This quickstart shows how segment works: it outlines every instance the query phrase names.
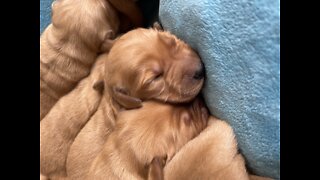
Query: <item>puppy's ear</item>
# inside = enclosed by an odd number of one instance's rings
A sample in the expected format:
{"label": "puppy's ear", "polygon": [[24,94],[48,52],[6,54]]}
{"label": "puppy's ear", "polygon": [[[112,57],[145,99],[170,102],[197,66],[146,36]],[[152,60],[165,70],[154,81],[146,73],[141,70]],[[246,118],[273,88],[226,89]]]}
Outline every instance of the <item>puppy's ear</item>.
{"label": "puppy's ear", "polygon": [[156,22],[153,23],[153,29],[160,31],[163,31],[163,29],[160,23],[156,21]]}
{"label": "puppy's ear", "polygon": [[115,41],[115,35],[113,31],[111,30],[107,31],[104,35],[103,34],[104,38],[103,42],[100,47],[99,53],[102,53],[109,52],[109,51],[113,45]]}
{"label": "puppy's ear", "polygon": [[103,80],[99,80],[95,82],[94,81],[93,88],[94,89],[99,92],[102,93],[104,89],[104,81]]}
{"label": "puppy's ear", "polygon": [[114,87],[113,89],[112,87],[113,95],[113,96],[118,103],[127,109],[129,109],[140,108],[142,105],[142,101],[138,98],[130,96],[126,90],[122,88]]}

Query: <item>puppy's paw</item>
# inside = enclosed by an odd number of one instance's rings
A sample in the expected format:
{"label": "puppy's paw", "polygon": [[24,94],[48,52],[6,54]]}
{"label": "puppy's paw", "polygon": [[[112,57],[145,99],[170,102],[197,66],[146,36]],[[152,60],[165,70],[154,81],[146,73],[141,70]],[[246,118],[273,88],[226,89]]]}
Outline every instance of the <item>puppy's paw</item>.
{"label": "puppy's paw", "polygon": [[167,156],[163,157],[156,156],[158,157],[154,157],[149,166],[148,179],[149,180],[162,180],[164,179],[163,170],[164,167],[166,162]]}

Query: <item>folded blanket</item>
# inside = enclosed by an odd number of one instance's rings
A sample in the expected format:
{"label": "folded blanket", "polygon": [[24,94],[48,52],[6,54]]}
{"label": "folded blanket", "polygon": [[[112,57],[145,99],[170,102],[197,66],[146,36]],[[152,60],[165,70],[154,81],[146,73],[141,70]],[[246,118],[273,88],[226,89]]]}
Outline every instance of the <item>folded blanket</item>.
{"label": "folded blanket", "polygon": [[251,170],[260,175],[279,178],[280,174],[280,98],[280,25],[280,0],[259,0],[244,1],[222,0],[200,0],[196,1],[178,0],[173,1],[167,0],[160,0],[159,18],[165,29],[170,31],[189,44],[198,51],[205,65],[207,78],[203,93],[211,113],[222,119],[226,119],[229,124],[233,127],[241,150],[245,157]]}

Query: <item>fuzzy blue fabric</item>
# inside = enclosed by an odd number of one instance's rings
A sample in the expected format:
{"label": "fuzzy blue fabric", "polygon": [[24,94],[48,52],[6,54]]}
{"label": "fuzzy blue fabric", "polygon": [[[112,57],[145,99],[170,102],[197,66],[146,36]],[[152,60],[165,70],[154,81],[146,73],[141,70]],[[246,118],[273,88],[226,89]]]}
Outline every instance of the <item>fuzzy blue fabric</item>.
{"label": "fuzzy blue fabric", "polygon": [[51,5],[53,1],[54,0],[40,0],[40,35],[44,30],[51,22]]}
{"label": "fuzzy blue fabric", "polygon": [[203,93],[211,113],[227,121],[234,128],[240,150],[244,154],[250,170],[259,175],[267,176],[278,179],[280,178],[280,0],[246,0],[242,1],[226,0],[199,0],[195,1],[185,0],[160,0],[159,18],[164,28],[176,35],[197,50],[205,65],[207,77]]}

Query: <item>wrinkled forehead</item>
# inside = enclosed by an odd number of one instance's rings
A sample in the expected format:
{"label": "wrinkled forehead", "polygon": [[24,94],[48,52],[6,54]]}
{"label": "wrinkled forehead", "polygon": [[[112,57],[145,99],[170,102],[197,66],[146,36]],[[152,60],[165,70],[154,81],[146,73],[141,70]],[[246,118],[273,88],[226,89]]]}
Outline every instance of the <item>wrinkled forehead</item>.
{"label": "wrinkled forehead", "polygon": [[117,41],[114,45],[114,49],[120,48],[124,50],[124,51],[132,49],[136,51],[140,51],[140,53],[147,53],[149,52],[155,54],[164,54],[169,53],[173,55],[177,52],[176,51],[180,50],[184,48],[189,49],[189,48],[184,42],[180,40],[176,37],[168,32],[161,32],[156,30],[150,29],[136,29],[125,34],[117,40]]}
{"label": "wrinkled forehead", "polygon": [[175,62],[175,58],[179,60],[194,56],[197,56],[193,50],[186,44],[182,41],[177,38],[173,35],[167,32],[161,32],[156,30],[150,29],[144,29],[140,28],[129,32],[120,37],[115,43],[109,53],[109,65],[112,65],[113,70],[126,69],[126,72],[130,72],[130,70],[136,71],[138,68],[142,69],[151,68],[155,69],[160,66],[163,67],[171,66],[171,63]]}

